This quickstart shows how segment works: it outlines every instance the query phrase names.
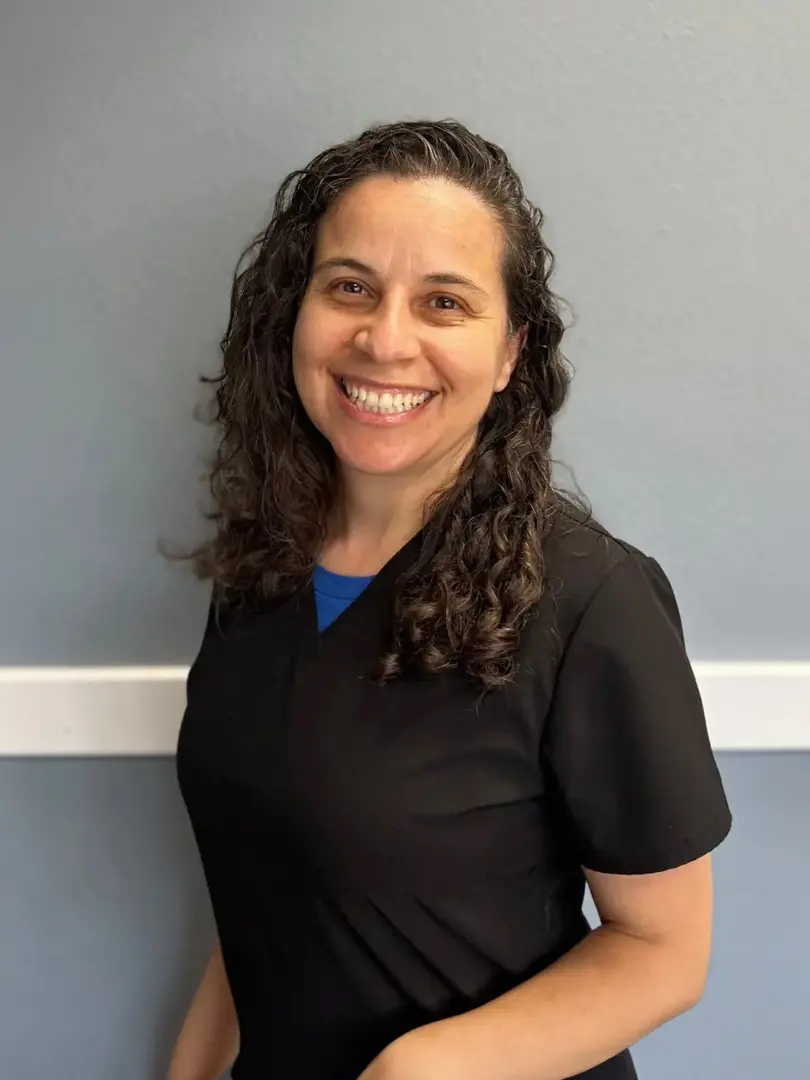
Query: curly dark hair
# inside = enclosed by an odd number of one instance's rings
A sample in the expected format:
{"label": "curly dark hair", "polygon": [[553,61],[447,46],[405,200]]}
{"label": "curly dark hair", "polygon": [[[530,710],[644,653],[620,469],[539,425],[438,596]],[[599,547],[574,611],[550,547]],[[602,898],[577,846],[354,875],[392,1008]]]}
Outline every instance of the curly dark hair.
{"label": "curly dark hair", "polygon": [[425,514],[420,555],[396,585],[390,640],[374,677],[384,682],[409,669],[432,675],[459,666],[487,689],[511,680],[521,631],[544,590],[544,539],[564,498],[552,483],[551,421],[565,401],[572,373],[559,349],[564,330],[558,300],[549,287],[554,260],[540,233],[544,215],[528,198],[503,149],[454,120],[399,122],[376,126],[317,155],[305,168],[290,173],[278,187],[270,223],[241,254],[234,273],[229,324],[220,345],[224,360],[220,374],[202,380],[216,385],[212,418],[220,435],[208,481],[214,508],[205,515],[216,524],[216,536],[180,557],[190,559],[199,578],[213,580],[215,599],[238,606],[293,595],[309,581],[324,541],[336,486],[334,452],[304,411],[292,379],[292,340],[298,312],[310,275],[316,228],[324,212],[347,188],[369,175],[449,179],[473,193],[497,215],[505,237],[503,272],[510,329],[526,327],[525,341],[507,389],[495,395],[480,425],[477,442],[451,486],[437,496]]}

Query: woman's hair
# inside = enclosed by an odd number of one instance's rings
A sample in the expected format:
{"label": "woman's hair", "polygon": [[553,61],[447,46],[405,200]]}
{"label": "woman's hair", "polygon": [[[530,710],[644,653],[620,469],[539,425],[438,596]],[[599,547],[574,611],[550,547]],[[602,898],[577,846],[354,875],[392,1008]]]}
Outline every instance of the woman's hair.
{"label": "woman's hair", "polygon": [[543,215],[529,200],[503,149],[452,120],[400,122],[374,127],[317,155],[305,168],[290,173],[279,186],[270,223],[242,252],[234,275],[229,323],[220,345],[224,359],[220,375],[202,380],[216,385],[212,416],[220,436],[209,478],[216,535],[187,554],[200,578],[213,580],[215,598],[238,607],[296,593],[309,580],[326,535],[335,489],[335,453],[307,417],[292,380],[292,343],[297,314],[308,283],[317,226],[324,213],[347,188],[370,175],[448,179],[475,194],[499,219],[505,240],[502,270],[511,332],[525,326],[527,335],[508,387],[495,395],[481,423],[476,445],[450,487],[437,495],[426,515],[419,558],[397,583],[390,638],[375,677],[384,682],[408,668],[431,674],[459,666],[488,689],[511,679],[521,630],[544,590],[544,540],[562,496],[551,483],[551,421],[565,401],[571,375],[559,348],[564,329],[557,301],[549,286],[554,259],[541,234]]}

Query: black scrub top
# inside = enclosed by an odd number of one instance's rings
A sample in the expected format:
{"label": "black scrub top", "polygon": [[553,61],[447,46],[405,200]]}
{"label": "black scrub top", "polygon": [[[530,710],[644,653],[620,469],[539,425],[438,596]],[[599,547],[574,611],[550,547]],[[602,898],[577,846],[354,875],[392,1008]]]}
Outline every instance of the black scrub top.
{"label": "black scrub top", "polygon": [[[508,687],[486,693],[458,669],[437,677],[409,674],[380,688],[368,677],[387,637],[393,585],[418,554],[421,534],[396,554],[357,600],[319,636],[312,590],[247,613],[211,607],[200,651],[190,671],[177,755],[178,776],[203,865],[240,1026],[241,1050],[233,1070],[234,1080],[354,1080],[386,1044],[414,1027],[477,1007],[543,970],[586,935],[583,866],[606,873],[643,874],[675,867],[708,853],[728,834],[730,819],[670,583],[656,561],[589,521],[561,512],[546,542],[547,589],[522,637],[517,677]],[[628,1052],[583,1074],[594,1080],[626,1080],[636,1075]]]}

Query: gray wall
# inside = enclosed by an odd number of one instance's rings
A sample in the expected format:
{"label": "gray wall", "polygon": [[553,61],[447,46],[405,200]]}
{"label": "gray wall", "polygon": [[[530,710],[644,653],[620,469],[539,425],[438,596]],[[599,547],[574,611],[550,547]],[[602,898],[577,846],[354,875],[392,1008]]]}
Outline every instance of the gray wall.
{"label": "gray wall", "polygon": [[[206,593],[153,553],[157,537],[195,538],[204,431],[192,421],[197,374],[216,365],[233,267],[242,246],[266,220],[276,182],[324,145],[376,121],[412,116],[456,116],[506,145],[549,218],[548,236],[559,257],[558,286],[577,312],[567,348],[579,374],[557,446],[607,524],[663,561],[675,584],[695,659],[807,658],[810,653],[810,580],[800,559],[810,548],[807,415],[810,398],[806,296],[810,238],[810,7],[801,0],[614,0],[609,4],[570,0],[385,4],[366,2],[99,3],[95,0],[2,0],[0,7],[0,455],[0,665],[188,662],[199,640]],[[22,1080],[156,1079],[208,942],[211,917],[169,761],[0,762],[0,1075]],[[707,1080],[798,1080],[810,1074],[808,932],[800,911],[810,890],[808,756],[721,757],[736,815],[736,832],[718,856],[718,930],[713,980],[702,1008],[643,1043],[639,1059],[654,1080],[696,1075]]]}

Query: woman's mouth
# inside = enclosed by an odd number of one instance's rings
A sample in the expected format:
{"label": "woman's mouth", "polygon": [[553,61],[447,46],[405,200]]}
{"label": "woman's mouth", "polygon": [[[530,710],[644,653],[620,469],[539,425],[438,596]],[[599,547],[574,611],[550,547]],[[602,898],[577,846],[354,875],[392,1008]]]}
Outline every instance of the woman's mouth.
{"label": "woman's mouth", "polygon": [[386,389],[371,387],[339,376],[336,381],[344,400],[351,406],[352,410],[369,418],[394,419],[411,415],[424,407],[437,394],[432,391],[406,388]]}

